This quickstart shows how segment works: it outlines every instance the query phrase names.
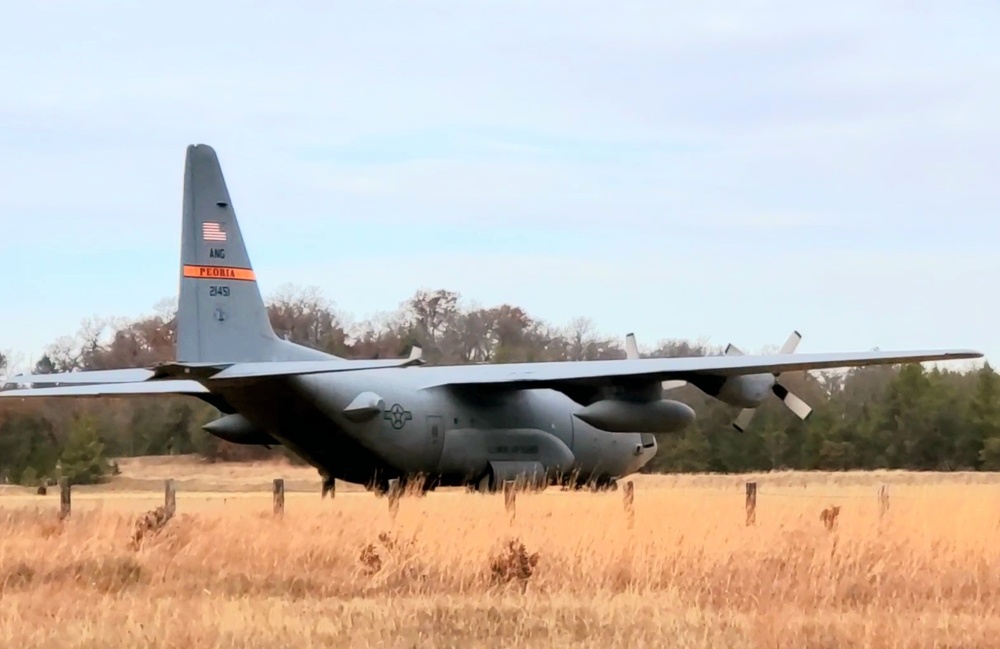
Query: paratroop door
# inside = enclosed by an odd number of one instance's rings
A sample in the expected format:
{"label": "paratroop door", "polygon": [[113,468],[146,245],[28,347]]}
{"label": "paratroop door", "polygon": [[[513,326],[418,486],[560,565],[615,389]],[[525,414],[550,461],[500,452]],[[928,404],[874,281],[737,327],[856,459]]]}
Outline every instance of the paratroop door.
{"label": "paratroop door", "polygon": [[442,417],[437,415],[431,415],[426,417],[426,438],[425,455],[429,464],[436,467],[441,455],[443,444],[443,438],[444,434]]}

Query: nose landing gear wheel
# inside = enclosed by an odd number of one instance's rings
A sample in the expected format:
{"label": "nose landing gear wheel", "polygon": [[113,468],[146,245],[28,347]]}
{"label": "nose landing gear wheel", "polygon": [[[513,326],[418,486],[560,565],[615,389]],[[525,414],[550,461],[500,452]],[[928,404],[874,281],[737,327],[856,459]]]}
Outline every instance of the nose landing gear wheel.
{"label": "nose landing gear wheel", "polygon": [[368,488],[374,493],[376,497],[383,497],[389,492],[389,485],[388,480],[382,479],[377,479],[371,483]]}

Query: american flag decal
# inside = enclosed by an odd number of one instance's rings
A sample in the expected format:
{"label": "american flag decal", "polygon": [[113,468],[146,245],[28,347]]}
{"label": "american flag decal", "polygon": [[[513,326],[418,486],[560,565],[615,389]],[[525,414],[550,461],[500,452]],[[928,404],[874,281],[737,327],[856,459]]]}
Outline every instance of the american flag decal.
{"label": "american flag decal", "polygon": [[222,229],[220,223],[214,222],[204,222],[202,225],[202,238],[206,241],[227,241],[227,234]]}

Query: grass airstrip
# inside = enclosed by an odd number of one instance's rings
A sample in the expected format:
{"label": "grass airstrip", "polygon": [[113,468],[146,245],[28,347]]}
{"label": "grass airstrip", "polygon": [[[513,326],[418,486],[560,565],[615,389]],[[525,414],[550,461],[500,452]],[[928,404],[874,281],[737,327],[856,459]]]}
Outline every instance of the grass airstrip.
{"label": "grass airstrip", "polygon": [[[316,471],[284,464],[205,464],[187,457],[121,460],[122,473],[106,485],[73,488],[71,514],[61,521],[59,488],[42,495],[21,487],[0,487],[0,647],[424,647],[996,647],[1000,641],[1000,475],[965,473],[781,473],[750,476],[635,476],[631,516],[625,505],[625,489],[598,494],[550,490],[517,494],[512,517],[502,494],[487,496],[451,490],[401,498],[394,516],[386,499],[338,483],[335,497],[322,499]],[[136,537],[136,521],[164,503],[164,479],[176,485],[176,509],[169,521]],[[273,478],[285,480],[284,513],[274,515],[271,489]],[[746,485],[757,482],[755,521],[747,525]],[[840,507],[831,526],[822,521],[820,512]],[[878,499],[883,484],[889,501]]]}

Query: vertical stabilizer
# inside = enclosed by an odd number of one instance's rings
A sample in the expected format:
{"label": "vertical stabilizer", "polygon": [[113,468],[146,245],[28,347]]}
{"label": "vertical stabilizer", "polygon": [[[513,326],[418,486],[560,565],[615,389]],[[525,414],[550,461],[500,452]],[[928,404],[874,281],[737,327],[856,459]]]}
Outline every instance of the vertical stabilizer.
{"label": "vertical stabilizer", "polygon": [[181,269],[177,329],[177,360],[184,362],[240,362],[327,359],[335,357],[279,339],[272,329],[215,151],[208,145],[190,145],[187,149],[185,168],[181,254]]}

